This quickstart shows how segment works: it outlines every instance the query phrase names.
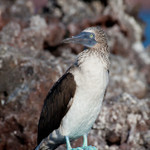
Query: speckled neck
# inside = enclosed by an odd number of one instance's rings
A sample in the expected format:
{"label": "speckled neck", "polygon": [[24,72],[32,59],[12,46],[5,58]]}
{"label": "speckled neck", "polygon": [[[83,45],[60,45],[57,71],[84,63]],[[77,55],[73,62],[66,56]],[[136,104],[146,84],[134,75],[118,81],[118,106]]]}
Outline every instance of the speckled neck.
{"label": "speckled neck", "polygon": [[84,63],[85,60],[88,59],[89,56],[92,55],[96,55],[101,60],[103,64],[105,69],[109,70],[110,61],[109,60],[109,53],[110,55],[109,49],[107,45],[103,46],[105,47],[97,48],[93,48],[87,49],[80,53],[77,58],[77,63],[79,66],[83,63]]}

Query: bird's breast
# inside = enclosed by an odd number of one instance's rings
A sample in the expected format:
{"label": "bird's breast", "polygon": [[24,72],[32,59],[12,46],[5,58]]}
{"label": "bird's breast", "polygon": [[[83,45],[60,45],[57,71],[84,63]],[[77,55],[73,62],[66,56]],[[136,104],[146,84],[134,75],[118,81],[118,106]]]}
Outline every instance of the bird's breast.
{"label": "bird's breast", "polygon": [[105,90],[108,83],[108,73],[103,66],[103,64],[95,59],[96,60],[90,60],[84,64],[82,65],[80,69],[76,69],[73,73],[76,84],[76,91],[74,96],[72,105],[69,110],[65,117],[63,118],[62,125],[62,130],[64,135],[67,135],[73,138],[79,137],[80,136],[88,132],[92,126],[98,115],[100,111],[101,106],[104,95]]}

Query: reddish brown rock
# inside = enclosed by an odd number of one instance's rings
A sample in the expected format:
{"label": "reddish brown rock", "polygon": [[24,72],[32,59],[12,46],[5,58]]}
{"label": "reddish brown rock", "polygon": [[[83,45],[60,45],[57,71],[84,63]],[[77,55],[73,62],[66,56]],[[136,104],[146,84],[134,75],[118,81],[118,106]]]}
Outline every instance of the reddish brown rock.
{"label": "reddish brown rock", "polygon": [[[149,138],[148,133],[150,129],[150,125],[147,121],[149,120],[150,108],[150,99],[143,99],[141,100],[134,97],[126,93],[123,93],[120,97],[113,99],[106,100],[102,108],[101,113],[98,118],[94,126],[93,125],[93,129],[90,133],[90,140],[94,136],[96,136],[95,141],[94,141],[97,146],[99,150],[107,149],[110,150],[114,147],[113,149],[115,150],[122,149],[131,148],[135,150],[139,149],[146,150],[150,148],[150,146],[148,140]],[[105,143],[104,145],[102,144],[99,145],[99,141],[98,138],[102,139],[101,143]],[[141,124],[141,126],[138,125]]]}
{"label": "reddish brown rock", "polygon": [[30,50],[42,50],[43,48],[43,44],[46,37],[48,33],[48,29],[45,19],[39,16],[33,16],[30,20],[30,24],[28,28],[24,28],[21,33],[17,40],[18,44],[20,48],[30,48]]}
{"label": "reddish brown rock", "polygon": [[45,41],[46,42],[50,45],[48,46],[52,46],[53,47],[59,45],[63,39],[63,38],[66,33],[65,27],[62,23],[58,22],[54,22],[53,24],[53,22],[49,24],[48,29],[48,34]]}
{"label": "reddish brown rock", "polygon": [[[39,52],[34,53],[31,51],[28,52],[28,55],[18,49],[5,45],[0,45],[0,49],[1,59],[1,67],[0,72],[1,76],[0,81],[1,85],[0,92],[0,97],[2,98],[0,101],[1,105],[0,106],[0,138],[1,140],[0,145],[1,149],[12,149],[12,144],[14,149],[32,149],[36,142],[37,128],[38,117],[39,117],[43,103],[43,101],[47,94],[50,88],[58,76],[60,75],[58,70],[52,62],[54,57],[49,54],[44,55],[39,54]],[[47,61],[43,60],[47,58]]]}
{"label": "reddish brown rock", "polygon": [[[106,96],[101,113],[91,131],[89,137],[89,144],[97,146],[99,150],[125,150],[129,149],[138,150],[136,149],[145,150],[150,149],[150,123],[149,85],[150,81],[149,74],[149,66],[150,62],[149,49],[145,50],[142,45],[143,27],[132,14],[135,14],[134,10],[129,7],[124,0],[104,1],[80,1],[74,2],[73,0],[42,2],[34,5],[31,1],[21,0],[17,1],[7,0],[1,0],[0,10],[3,14],[0,19],[0,26],[1,30],[0,35],[0,150],[8,150],[17,149],[22,150],[33,149],[36,144],[37,126],[39,117],[45,96],[52,85],[65,71],[74,61],[78,53],[82,51],[83,47],[76,45],[60,44],[63,38],[72,36],[79,33],[83,29],[90,26],[100,25],[108,34],[108,39],[111,51],[115,55],[111,56],[110,80]],[[82,145],[82,138],[73,143],[73,148]],[[3,24],[3,20],[7,20],[7,24]],[[64,145],[59,148],[57,149],[64,149]],[[34,0],[34,2],[39,2],[39,0]],[[46,8],[44,3],[47,3]],[[38,12],[41,14],[36,14]]]}

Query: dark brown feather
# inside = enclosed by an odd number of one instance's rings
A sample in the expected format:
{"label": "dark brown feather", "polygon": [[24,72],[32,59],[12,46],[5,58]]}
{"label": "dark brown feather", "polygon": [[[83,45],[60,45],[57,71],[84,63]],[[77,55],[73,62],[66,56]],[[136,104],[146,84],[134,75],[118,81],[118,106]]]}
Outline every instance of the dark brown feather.
{"label": "dark brown feather", "polygon": [[74,80],[74,76],[70,73],[66,73],[57,81],[49,92],[44,102],[44,105],[41,114],[38,126],[38,137],[37,142],[38,144],[54,130],[59,128],[62,118],[64,117],[67,112],[69,108],[68,105],[70,101],[74,96],[76,88],[76,84]]}

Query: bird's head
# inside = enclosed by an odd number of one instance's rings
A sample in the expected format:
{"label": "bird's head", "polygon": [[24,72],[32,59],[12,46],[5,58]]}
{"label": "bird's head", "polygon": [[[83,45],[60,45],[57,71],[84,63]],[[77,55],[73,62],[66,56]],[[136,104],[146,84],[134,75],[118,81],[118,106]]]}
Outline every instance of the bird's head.
{"label": "bird's head", "polygon": [[72,38],[68,38],[62,41],[65,43],[75,43],[83,45],[86,47],[91,48],[97,48],[103,45],[107,44],[107,40],[105,32],[99,27],[98,26],[96,27],[91,27],[87,28],[84,30],[79,34],[75,36],[70,37]]}

